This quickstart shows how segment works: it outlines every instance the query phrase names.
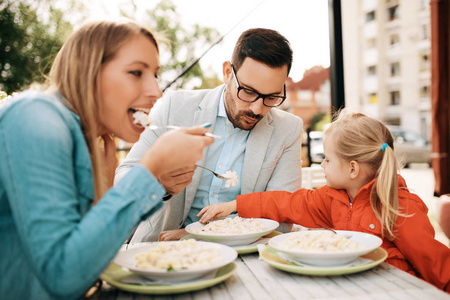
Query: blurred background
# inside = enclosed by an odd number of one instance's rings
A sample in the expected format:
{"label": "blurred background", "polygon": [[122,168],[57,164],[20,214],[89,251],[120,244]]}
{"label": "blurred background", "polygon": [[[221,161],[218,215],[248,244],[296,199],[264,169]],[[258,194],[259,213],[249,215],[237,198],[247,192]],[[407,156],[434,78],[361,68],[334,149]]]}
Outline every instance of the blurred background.
{"label": "blurred background", "polygon": [[[294,53],[294,62],[287,84],[287,99],[281,108],[304,119],[305,131],[314,131],[313,147],[308,147],[308,134],[304,136],[303,166],[308,166],[312,163],[320,163],[322,155],[320,133],[331,120],[332,106],[330,76],[330,36],[336,33],[330,31],[330,0],[250,0],[246,1],[232,0],[222,2],[203,0],[162,0],[158,1],[130,0],[39,0],[0,0],[0,91],[9,95],[23,89],[36,82],[42,82],[51,65],[51,61],[63,42],[72,31],[85,22],[94,19],[117,19],[121,17],[131,18],[143,23],[169,41],[162,43],[160,85],[164,90],[213,88],[222,83],[222,63],[229,59],[238,36],[248,28],[263,27],[277,30],[290,40]],[[430,6],[427,0],[394,1],[362,0],[347,0],[341,2],[343,63],[345,88],[345,106],[377,118],[396,129],[396,142],[409,160],[404,161],[407,167],[412,162],[430,163],[431,116],[430,111]],[[119,156],[123,157],[130,145],[118,140]]]}
{"label": "blurred background", "polygon": [[[161,66],[160,85],[163,90],[214,88],[222,83],[222,63],[230,58],[236,39],[248,28],[263,27],[277,30],[290,41],[294,52],[294,63],[287,82],[287,99],[280,108],[301,117],[305,123],[302,154],[303,167],[320,164],[323,158],[322,138],[324,129],[331,120],[332,112],[344,105],[352,110],[362,112],[383,121],[391,130],[395,138],[395,146],[405,166],[419,173],[407,173],[407,179],[428,176],[427,189],[421,197],[429,203],[436,203],[437,196],[449,191],[450,187],[434,189],[434,185],[443,181],[448,176],[430,169],[431,162],[432,118],[431,79],[432,75],[431,50],[432,0],[347,0],[343,1],[323,0],[233,0],[221,1],[199,0],[161,0],[155,1],[132,0],[0,0],[0,99],[38,83],[42,83],[56,53],[71,32],[85,22],[94,19],[117,19],[122,17],[133,18],[166,39],[161,44]],[[123,159],[131,145],[117,139],[118,159]],[[425,181],[411,179],[410,183],[419,185]],[[439,212],[430,204],[434,215]],[[448,164],[438,170],[448,169]]]}

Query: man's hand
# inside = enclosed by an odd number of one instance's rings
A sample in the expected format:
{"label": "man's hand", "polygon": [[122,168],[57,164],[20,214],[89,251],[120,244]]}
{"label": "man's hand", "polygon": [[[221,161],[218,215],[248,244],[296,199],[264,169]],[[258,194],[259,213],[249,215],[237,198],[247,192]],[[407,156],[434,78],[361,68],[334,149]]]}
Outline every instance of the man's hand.
{"label": "man's hand", "polygon": [[165,189],[167,193],[172,194],[170,195],[175,195],[179,193],[192,182],[192,180],[196,167],[194,164],[193,166],[181,168],[174,171],[162,174],[158,179]]}
{"label": "man's hand", "polygon": [[179,240],[183,237],[189,234],[188,233],[185,229],[176,229],[178,230],[162,231],[159,235],[158,241],[174,241]]}

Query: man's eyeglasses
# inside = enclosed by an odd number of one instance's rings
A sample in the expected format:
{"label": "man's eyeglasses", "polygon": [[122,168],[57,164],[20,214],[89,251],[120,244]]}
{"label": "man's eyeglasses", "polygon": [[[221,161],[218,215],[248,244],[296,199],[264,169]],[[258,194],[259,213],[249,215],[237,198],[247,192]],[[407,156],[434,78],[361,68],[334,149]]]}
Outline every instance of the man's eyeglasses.
{"label": "man's eyeglasses", "polygon": [[253,90],[241,87],[237,78],[235,70],[232,64],[232,72],[237,84],[237,97],[241,100],[249,103],[256,102],[259,98],[263,98],[263,105],[270,107],[274,107],[278,106],[282,104],[286,98],[286,86],[283,87],[284,91],[284,96],[269,94],[261,94]]}

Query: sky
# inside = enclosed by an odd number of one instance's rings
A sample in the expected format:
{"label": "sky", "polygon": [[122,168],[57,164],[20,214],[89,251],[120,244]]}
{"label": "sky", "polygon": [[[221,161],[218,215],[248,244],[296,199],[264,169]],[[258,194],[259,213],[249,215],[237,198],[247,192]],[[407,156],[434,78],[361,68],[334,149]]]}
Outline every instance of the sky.
{"label": "sky", "polygon": [[[188,26],[195,24],[216,28],[222,35],[228,33],[222,42],[206,54],[200,61],[202,68],[214,70],[222,79],[222,63],[230,59],[235,44],[240,34],[250,28],[261,27],[277,30],[289,40],[294,53],[294,60],[290,76],[295,82],[302,79],[304,71],[316,65],[326,67],[330,66],[329,43],[328,14],[328,0],[227,0],[223,1],[215,0],[172,0],[175,5],[180,16],[180,22]],[[91,19],[114,18],[119,16],[119,6],[129,5],[130,0],[84,0],[91,14]],[[134,0],[138,10],[137,21],[141,21],[139,15],[143,16],[146,9],[153,8],[158,1],[142,0]]]}

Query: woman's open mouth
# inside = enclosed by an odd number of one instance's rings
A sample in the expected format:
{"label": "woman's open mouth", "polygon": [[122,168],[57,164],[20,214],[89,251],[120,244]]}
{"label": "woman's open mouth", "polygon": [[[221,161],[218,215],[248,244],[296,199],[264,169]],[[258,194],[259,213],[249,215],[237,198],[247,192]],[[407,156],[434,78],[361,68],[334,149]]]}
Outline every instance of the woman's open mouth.
{"label": "woman's open mouth", "polygon": [[132,124],[137,127],[140,128],[145,128],[145,127],[150,125],[151,122],[149,116],[150,109],[148,108],[134,107],[136,108],[132,108],[128,109],[128,114],[131,121],[132,119]]}

